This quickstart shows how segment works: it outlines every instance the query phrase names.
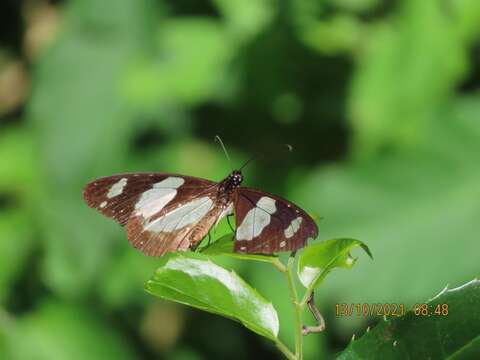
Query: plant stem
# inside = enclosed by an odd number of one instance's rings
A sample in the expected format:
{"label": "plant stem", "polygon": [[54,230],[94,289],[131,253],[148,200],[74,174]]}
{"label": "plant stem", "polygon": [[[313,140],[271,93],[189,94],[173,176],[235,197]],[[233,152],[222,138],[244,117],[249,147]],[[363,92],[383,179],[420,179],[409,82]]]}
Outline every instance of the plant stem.
{"label": "plant stem", "polygon": [[297,359],[295,355],[296,354],[293,354],[283,342],[279,340],[278,339],[275,343],[275,344],[280,351],[284,354],[287,359],[291,360],[295,360]]}
{"label": "plant stem", "polygon": [[295,256],[293,253],[289,258],[287,265],[287,270],[286,275],[290,293],[291,300],[294,306],[295,314],[295,325],[296,323],[295,332],[295,360],[303,360],[302,341],[302,313],[303,307],[298,301],[297,293],[292,273]]}
{"label": "plant stem", "polygon": [[276,258],[272,261],[272,265],[278,270],[283,273],[286,273],[287,269],[285,265],[277,258]]}
{"label": "plant stem", "polygon": [[326,271],[322,271],[322,273],[313,281],[310,284],[307,288],[301,301],[300,304],[302,308],[303,309],[307,303],[310,297],[311,296],[316,284],[317,284],[317,281],[323,281],[323,280],[326,276],[328,272]]}
{"label": "plant stem", "polygon": [[323,317],[318,309],[315,304],[314,296],[314,292],[312,291],[307,303],[309,309],[318,324],[315,326],[303,326],[302,329],[302,335],[307,335],[310,333],[317,333],[321,332],[325,330],[325,322],[323,318]]}

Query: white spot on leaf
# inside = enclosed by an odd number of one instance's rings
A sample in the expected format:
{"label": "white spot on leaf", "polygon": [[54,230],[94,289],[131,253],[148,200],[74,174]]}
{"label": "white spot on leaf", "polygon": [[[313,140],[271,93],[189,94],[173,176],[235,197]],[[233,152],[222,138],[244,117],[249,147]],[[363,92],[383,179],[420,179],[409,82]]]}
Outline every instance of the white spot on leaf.
{"label": "white spot on leaf", "polygon": [[349,266],[353,264],[355,259],[349,254],[347,257],[347,259],[345,261],[346,265],[348,265]]}
{"label": "white spot on leaf", "polygon": [[316,277],[320,274],[321,270],[322,269],[306,266],[304,266],[299,275],[299,278],[304,287],[308,287]]}
{"label": "white spot on leaf", "polygon": [[280,245],[281,248],[285,247],[286,243],[286,241],[281,241],[279,245]]}
{"label": "white spot on leaf", "polygon": [[112,198],[122,194],[124,188],[127,184],[127,178],[123,178],[119,180],[119,181],[112,185],[107,195],[108,198]]}
{"label": "white spot on leaf", "polygon": [[103,201],[100,205],[100,206],[98,207],[103,208],[108,204],[107,201]]}

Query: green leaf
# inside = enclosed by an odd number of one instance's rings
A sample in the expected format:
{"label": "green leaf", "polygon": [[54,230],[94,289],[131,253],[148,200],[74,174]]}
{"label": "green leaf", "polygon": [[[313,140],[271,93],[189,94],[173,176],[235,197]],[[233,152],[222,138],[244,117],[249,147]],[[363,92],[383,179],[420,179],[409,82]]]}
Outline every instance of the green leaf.
{"label": "green leaf", "polygon": [[223,255],[243,260],[251,260],[256,261],[273,263],[277,260],[276,256],[248,254],[234,252],[234,245],[233,234],[227,234],[214,242],[202,251],[202,254],[210,256],[216,256]]}
{"label": "green leaf", "polygon": [[[351,342],[338,358],[342,360],[359,359],[474,359],[480,358],[480,287],[480,280],[474,280],[455,289],[445,289],[438,295],[427,302],[429,315],[417,315],[412,311],[407,312],[404,316],[382,321],[374,328],[357,340]],[[441,311],[443,304],[448,304],[448,315],[435,314],[436,308]]]}
{"label": "green leaf", "polygon": [[245,326],[256,333],[275,341],[279,328],[278,316],[272,304],[265,299],[234,272],[230,272],[197,254],[185,253],[166,257],[151,279],[146,284],[146,290],[150,293],[165,299],[177,302],[239,321]]}
{"label": "green leaf", "polygon": [[373,259],[372,255],[369,249],[363,242],[353,239],[345,238],[343,239],[334,239],[323,241],[317,244],[313,244],[306,247],[302,253],[298,262],[298,267],[297,272],[302,284],[306,287],[310,287],[314,288],[320,284],[328,273],[335,267],[350,268],[355,264],[356,259],[351,256],[350,251],[354,248],[359,246]]}

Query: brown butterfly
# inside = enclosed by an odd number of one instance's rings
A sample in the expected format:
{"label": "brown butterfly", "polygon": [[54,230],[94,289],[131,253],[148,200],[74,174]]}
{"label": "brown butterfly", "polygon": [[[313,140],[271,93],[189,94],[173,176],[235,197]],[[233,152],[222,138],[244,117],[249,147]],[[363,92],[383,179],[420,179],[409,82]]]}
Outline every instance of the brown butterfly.
{"label": "brown butterfly", "polygon": [[128,240],[134,247],[151,256],[162,256],[167,252],[195,248],[209,232],[211,228],[227,215],[235,214],[235,252],[270,254],[278,252],[293,251],[305,246],[308,238],[316,238],[318,234],[317,225],[307,213],[293,203],[274,195],[250,188],[240,187],[243,177],[241,170],[235,170],[219,183],[199,178],[174,174],[160,173],[139,173],[115,175],[98,179],[87,184],[84,190],[84,199],[89,206],[114,219],[126,228]]}

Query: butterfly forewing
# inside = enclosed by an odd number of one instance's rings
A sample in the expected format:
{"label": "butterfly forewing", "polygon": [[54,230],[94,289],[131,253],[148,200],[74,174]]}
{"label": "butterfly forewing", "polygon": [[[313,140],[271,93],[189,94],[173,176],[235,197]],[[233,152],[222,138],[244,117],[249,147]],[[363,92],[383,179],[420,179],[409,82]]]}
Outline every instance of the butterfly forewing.
{"label": "butterfly forewing", "polygon": [[174,174],[154,173],[139,173],[135,174],[120,174],[95,180],[85,186],[84,193],[85,200],[90,207],[95,208],[103,214],[114,219],[122,225],[126,226],[129,241],[137,248],[149,255],[160,255],[170,250],[185,249],[190,246],[189,239],[197,239],[194,235],[198,233],[198,222],[204,217],[211,214],[216,196],[216,189],[217,183],[198,178]]}
{"label": "butterfly forewing", "polygon": [[293,251],[305,246],[308,238],[314,239],[318,234],[318,229],[313,219],[300,208],[294,204],[277,196],[249,188],[239,188],[236,193],[235,202],[235,214],[237,227],[235,237],[235,252],[272,254],[276,252]]}
{"label": "butterfly forewing", "polygon": [[146,212],[154,213],[156,209],[161,209],[163,204],[165,205],[173,199],[177,200],[182,197],[183,193],[189,190],[196,189],[205,189],[213,186],[217,183],[202,179],[174,174],[156,173],[135,173],[133,174],[120,174],[97,179],[87,184],[84,189],[84,198],[88,206],[96,209],[106,216],[113,218],[122,225],[125,225],[132,212],[140,207],[144,207]]}

